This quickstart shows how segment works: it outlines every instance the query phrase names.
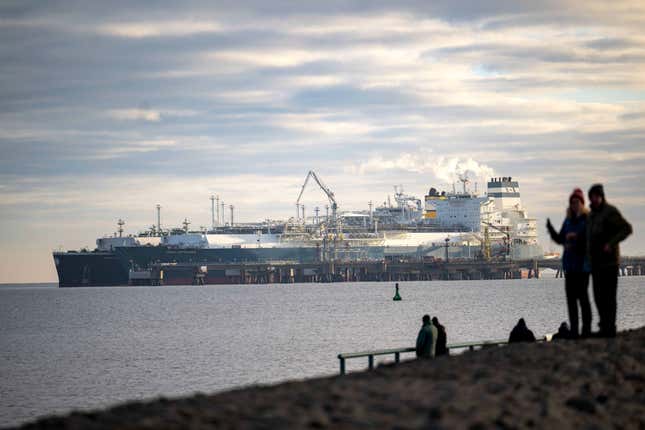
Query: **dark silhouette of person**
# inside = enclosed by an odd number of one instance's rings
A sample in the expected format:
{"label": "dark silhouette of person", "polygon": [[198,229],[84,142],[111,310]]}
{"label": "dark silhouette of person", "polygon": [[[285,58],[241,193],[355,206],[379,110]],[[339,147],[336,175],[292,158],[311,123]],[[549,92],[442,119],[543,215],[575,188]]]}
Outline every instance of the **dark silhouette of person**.
{"label": "dark silhouette of person", "polygon": [[446,331],[444,326],[440,324],[437,317],[432,317],[432,323],[437,330],[437,338],[435,350],[435,355],[438,356],[445,355],[449,355],[449,351],[447,347],[447,336]]}
{"label": "dark silhouette of person", "polygon": [[616,207],[607,203],[602,184],[595,184],[590,188],[588,193],[590,201],[591,211],[588,222],[587,233],[588,240],[587,245],[588,255],[591,265],[594,298],[599,316],[599,336],[606,337],[614,337],[616,333],[616,321],[617,305],[616,300],[620,254],[619,249],[619,243],[629,236],[632,232],[632,226],[623,217]]}
{"label": "dark silhouette of person", "polygon": [[553,335],[552,340],[557,340],[570,339],[575,338],[571,332],[566,322],[562,322],[559,328],[557,333]]}
{"label": "dark silhouette of person", "polygon": [[508,343],[529,342],[535,342],[535,337],[533,333],[527,326],[524,319],[520,318],[515,326],[512,330],[509,337]]}
{"label": "dark silhouette of person", "polygon": [[571,333],[571,337],[578,337],[578,306],[579,304],[582,318],[582,336],[587,338],[591,333],[591,326],[592,316],[588,293],[590,267],[586,251],[587,239],[586,235],[587,229],[588,211],[584,205],[584,195],[581,189],[576,188],[569,197],[569,205],[567,209],[566,217],[559,232],[554,229],[549,218],[547,221],[547,228],[553,241],[563,246],[562,267],[565,274],[565,289]]}
{"label": "dark silhouette of person", "polygon": [[426,314],[422,318],[422,326],[418,334],[416,344],[416,356],[419,358],[431,358],[435,356],[435,352],[437,337],[437,329],[430,323],[430,316]]}

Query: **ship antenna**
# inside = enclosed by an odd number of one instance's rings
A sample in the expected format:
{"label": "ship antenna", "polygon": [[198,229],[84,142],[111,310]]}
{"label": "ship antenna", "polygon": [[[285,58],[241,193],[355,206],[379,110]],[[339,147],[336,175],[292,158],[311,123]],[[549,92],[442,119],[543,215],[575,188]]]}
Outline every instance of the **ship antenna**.
{"label": "ship antenna", "polygon": [[219,202],[220,198],[219,195],[217,195],[215,196],[216,204],[216,211],[217,217],[216,215],[217,221],[217,225],[220,226],[221,226],[220,208]]}
{"label": "ship antenna", "polygon": [[118,228],[119,237],[122,237],[123,229],[123,225],[125,225],[125,222],[121,219],[119,219],[117,223],[119,227]]}
{"label": "ship antenna", "polygon": [[160,235],[161,233],[161,228],[160,217],[161,205],[159,204],[156,205],[157,213],[157,230]]}
{"label": "ship antenna", "polygon": [[214,231],[215,227],[215,196],[213,195],[210,196],[211,204],[211,210],[212,222],[212,226],[211,226]]}

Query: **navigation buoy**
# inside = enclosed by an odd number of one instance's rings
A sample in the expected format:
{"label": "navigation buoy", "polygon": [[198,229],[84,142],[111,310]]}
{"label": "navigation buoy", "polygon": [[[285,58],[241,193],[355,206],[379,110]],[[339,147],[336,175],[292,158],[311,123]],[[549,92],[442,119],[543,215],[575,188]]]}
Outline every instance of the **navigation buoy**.
{"label": "navigation buoy", "polygon": [[393,296],[393,301],[398,301],[402,300],[402,299],[399,293],[399,284],[397,283],[396,282],[395,287],[396,291],[394,297]]}

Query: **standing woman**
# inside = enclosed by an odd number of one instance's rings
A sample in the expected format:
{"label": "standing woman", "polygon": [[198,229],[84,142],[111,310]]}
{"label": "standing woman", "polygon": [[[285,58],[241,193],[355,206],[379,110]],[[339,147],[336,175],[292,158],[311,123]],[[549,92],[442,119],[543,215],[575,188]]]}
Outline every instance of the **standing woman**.
{"label": "standing woman", "polygon": [[547,219],[547,227],[551,237],[555,242],[564,246],[562,262],[565,275],[565,288],[570,324],[571,336],[574,338],[578,337],[578,303],[580,307],[582,318],[582,337],[588,337],[591,332],[591,309],[588,295],[589,277],[590,268],[586,256],[586,239],[588,212],[584,205],[584,195],[581,189],[576,188],[570,196],[566,217],[559,233],[554,229],[549,219]]}

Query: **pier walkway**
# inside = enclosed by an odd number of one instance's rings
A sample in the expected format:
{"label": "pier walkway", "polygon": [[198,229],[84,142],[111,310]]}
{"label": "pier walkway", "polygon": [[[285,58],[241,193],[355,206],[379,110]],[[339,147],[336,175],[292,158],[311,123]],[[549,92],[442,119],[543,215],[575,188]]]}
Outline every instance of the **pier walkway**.
{"label": "pier walkway", "polygon": [[[150,269],[147,281],[152,285],[172,285],[173,272],[181,272],[182,283],[190,282],[192,272],[192,284],[255,284],[280,283],[337,282],[380,281],[413,281],[540,278],[542,269],[551,269],[556,271],[556,276],[562,276],[561,259],[505,260],[486,261],[482,260],[453,260],[449,262],[399,258],[376,261],[346,261],[302,263],[289,261],[271,262],[207,263],[156,264]],[[645,275],[645,257],[623,257],[619,270],[621,276],[636,276]]]}

